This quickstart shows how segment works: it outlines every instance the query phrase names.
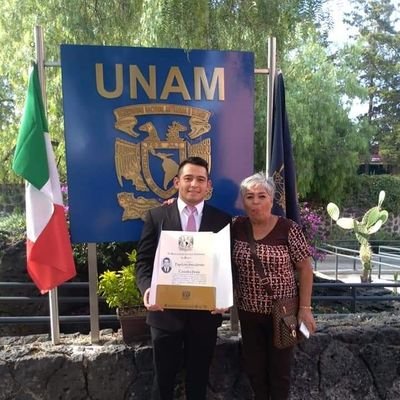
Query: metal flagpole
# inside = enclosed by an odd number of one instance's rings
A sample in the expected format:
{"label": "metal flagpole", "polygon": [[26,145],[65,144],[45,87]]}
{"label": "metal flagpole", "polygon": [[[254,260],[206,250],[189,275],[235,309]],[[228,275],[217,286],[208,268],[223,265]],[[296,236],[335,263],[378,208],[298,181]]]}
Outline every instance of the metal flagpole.
{"label": "metal flagpole", "polygon": [[[36,26],[34,32],[35,40],[36,56],[36,60],[38,67],[39,78],[41,87],[43,102],[45,109],[47,115],[47,100],[46,93],[45,70],[44,66],[45,64],[45,58],[44,43],[43,30],[41,26]],[[58,305],[58,296],[57,287],[49,291],[50,320],[51,336],[53,345],[60,344],[59,312]]]}
{"label": "metal flagpole", "polygon": [[268,176],[270,172],[271,142],[272,132],[273,110],[273,102],[274,84],[276,72],[276,37],[269,37],[267,43],[268,65],[269,75],[268,73],[267,96],[267,119],[266,142],[266,173]]}
{"label": "metal flagpole", "polygon": [[[89,280],[89,292],[90,314],[90,321],[91,343],[99,343],[99,314],[97,290],[97,281],[98,277],[97,264],[96,243],[88,243],[88,258]],[[41,26],[35,26],[35,37],[38,69],[42,92],[43,100],[45,107],[47,103],[45,85],[45,67],[61,67],[60,62],[45,62],[43,31]],[[49,292],[51,328],[52,338],[53,344],[57,344],[60,342],[59,317],[57,287]]]}
{"label": "metal flagpole", "polygon": [[99,343],[99,310],[98,306],[97,285],[98,275],[97,264],[96,243],[88,243],[88,250],[89,286],[89,293],[90,315],[90,325],[91,343]]}
{"label": "metal flagpole", "polygon": [[[266,173],[268,176],[270,164],[271,136],[272,132],[273,97],[274,82],[276,71],[276,37],[270,37],[267,42],[268,64],[268,68],[255,68],[253,74],[268,75],[267,86],[267,108],[266,131]],[[239,331],[238,317],[238,313],[236,305],[234,304],[230,311],[230,318],[231,330],[236,333]]]}

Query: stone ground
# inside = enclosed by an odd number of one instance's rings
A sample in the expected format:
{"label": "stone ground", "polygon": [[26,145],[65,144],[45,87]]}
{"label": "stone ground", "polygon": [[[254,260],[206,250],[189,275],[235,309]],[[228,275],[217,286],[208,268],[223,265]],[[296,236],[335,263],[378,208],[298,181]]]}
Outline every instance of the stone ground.
{"label": "stone ground", "polygon": [[[383,323],[387,326],[400,326],[400,312],[382,312],[380,313],[335,314],[316,314],[315,317],[317,324],[317,332],[333,327],[353,326],[356,325],[361,328],[366,327],[382,326]],[[60,345],[93,346],[104,346],[124,344],[120,330],[116,331],[112,329],[104,329],[100,331],[100,339],[98,343],[92,344],[90,334],[82,334],[78,332],[71,334],[60,334]],[[47,334],[34,334],[36,335],[16,336],[4,336],[0,337],[0,346],[11,346],[17,344],[22,345],[35,343],[45,347],[47,346],[52,347],[51,336]],[[219,329],[219,337],[227,338],[240,337],[240,333],[232,332],[229,321],[224,321],[222,326]]]}

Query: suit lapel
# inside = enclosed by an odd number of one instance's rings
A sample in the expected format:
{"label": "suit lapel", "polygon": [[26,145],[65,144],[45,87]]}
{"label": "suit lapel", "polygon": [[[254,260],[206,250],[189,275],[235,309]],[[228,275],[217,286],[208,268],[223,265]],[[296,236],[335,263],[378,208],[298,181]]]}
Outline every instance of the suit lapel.
{"label": "suit lapel", "polygon": [[181,221],[178,208],[177,206],[177,202],[175,201],[174,203],[166,207],[166,219],[162,227],[163,230],[183,230],[181,225]]}
{"label": "suit lapel", "polygon": [[203,213],[200,225],[199,231],[212,231],[212,227],[214,226],[215,220],[213,223],[212,218],[211,211],[207,204],[204,204]]}

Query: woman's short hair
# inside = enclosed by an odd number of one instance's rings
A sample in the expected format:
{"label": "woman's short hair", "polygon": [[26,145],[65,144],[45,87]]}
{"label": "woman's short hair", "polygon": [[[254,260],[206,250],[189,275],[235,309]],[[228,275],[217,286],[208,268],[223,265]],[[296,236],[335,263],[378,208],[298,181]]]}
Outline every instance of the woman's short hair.
{"label": "woman's short hair", "polygon": [[257,185],[262,186],[271,197],[274,198],[275,192],[275,185],[272,177],[268,177],[262,172],[258,172],[246,178],[241,182],[240,187],[240,191],[242,198],[250,188]]}

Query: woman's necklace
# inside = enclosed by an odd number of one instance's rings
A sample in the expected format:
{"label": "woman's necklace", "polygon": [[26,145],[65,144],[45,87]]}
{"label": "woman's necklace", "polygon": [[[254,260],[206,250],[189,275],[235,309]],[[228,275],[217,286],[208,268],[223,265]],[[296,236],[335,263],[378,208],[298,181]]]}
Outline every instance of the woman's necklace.
{"label": "woman's necklace", "polygon": [[257,240],[263,239],[266,236],[272,231],[276,224],[278,219],[278,217],[274,215],[271,215],[267,220],[259,223],[252,223],[252,227],[254,239]]}

